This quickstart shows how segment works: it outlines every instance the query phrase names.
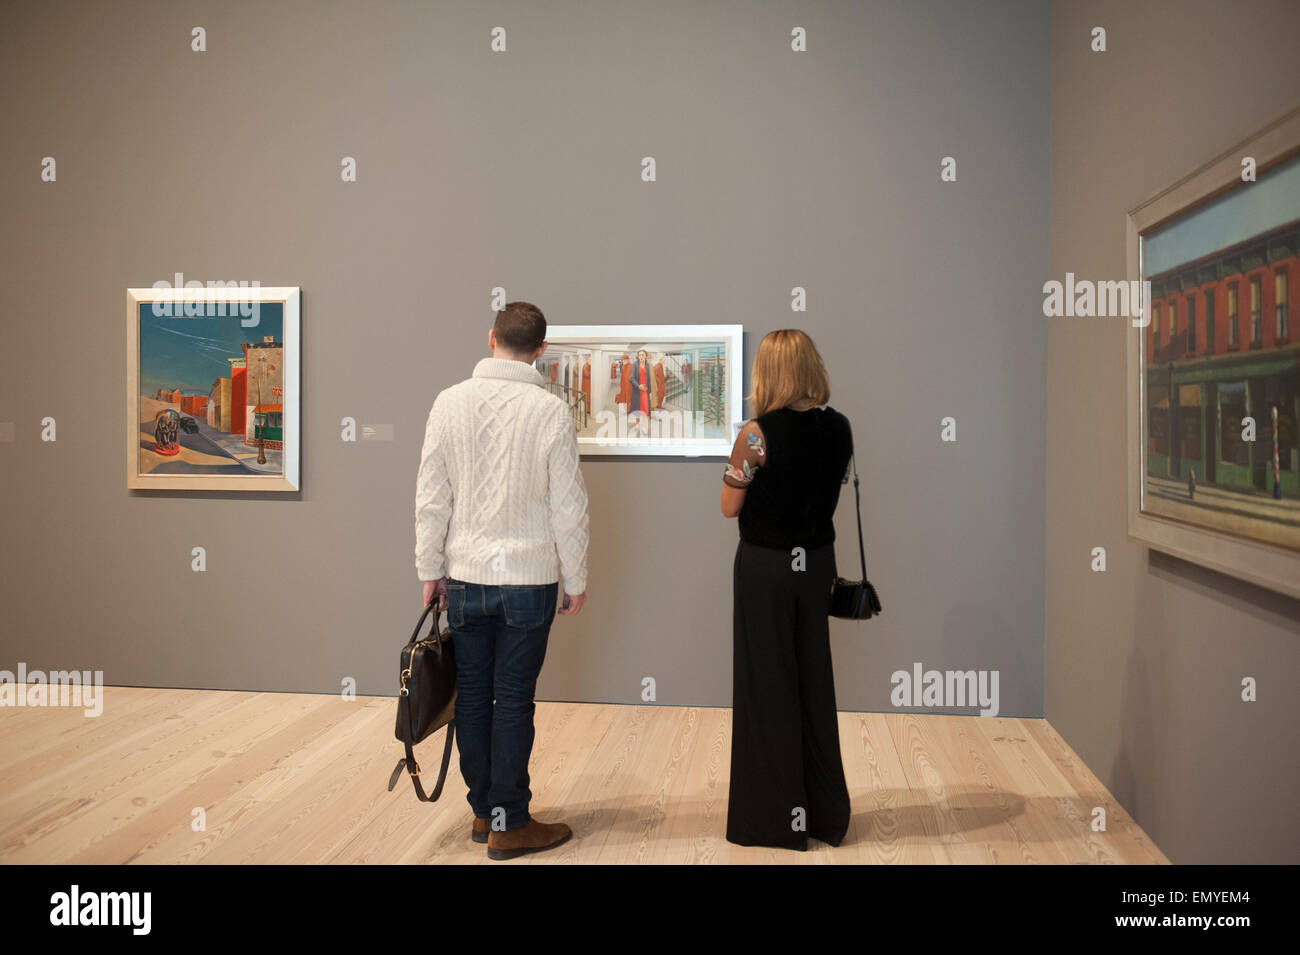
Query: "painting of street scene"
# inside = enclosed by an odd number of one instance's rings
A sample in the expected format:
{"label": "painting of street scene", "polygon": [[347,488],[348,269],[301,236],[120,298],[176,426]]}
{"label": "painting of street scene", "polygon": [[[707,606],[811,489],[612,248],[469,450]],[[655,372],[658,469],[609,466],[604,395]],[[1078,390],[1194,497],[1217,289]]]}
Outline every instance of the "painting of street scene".
{"label": "painting of street scene", "polygon": [[1297,421],[1300,416],[1300,340],[1289,305],[1300,275],[1300,159],[1299,155],[1143,236],[1143,277],[1150,281],[1149,323],[1143,332],[1143,511],[1269,544],[1300,550],[1300,446],[1297,441]]}
{"label": "painting of street scene", "polygon": [[181,303],[142,303],[138,304],[139,352],[138,474],[143,475],[241,475],[278,477],[284,473],[284,365],[283,304],[263,301],[255,324],[237,314],[218,316],[187,316]]}

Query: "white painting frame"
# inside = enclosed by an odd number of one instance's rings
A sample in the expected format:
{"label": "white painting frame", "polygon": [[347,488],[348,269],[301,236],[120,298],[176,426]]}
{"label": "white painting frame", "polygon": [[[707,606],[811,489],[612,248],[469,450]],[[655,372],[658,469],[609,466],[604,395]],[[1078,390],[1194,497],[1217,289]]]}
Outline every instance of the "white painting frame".
{"label": "white painting frame", "polygon": [[[544,369],[562,353],[579,354],[582,346],[604,355],[603,345],[622,354],[623,347],[649,346],[645,350],[654,353],[669,351],[690,353],[694,349],[718,347],[722,359],[718,394],[709,391],[708,400],[723,402],[720,421],[709,410],[707,420],[697,408],[662,408],[663,416],[650,415],[648,436],[640,436],[613,412],[613,420],[603,403],[587,412],[594,418],[588,428],[579,427],[578,445],[581,456],[621,455],[714,458],[729,458],[736,433],[744,422],[742,411],[743,351],[743,326],[738,324],[678,325],[551,325],[547,332],[548,349],[534,366]],[[608,375],[611,369],[604,364],[592,374],[594,385],[607,384],[595,377]],[[692,378],[700,371],[692,364]],[[683,387],[680,375],[676,385]],[[551,382],[544,373],[544,383]],[[597,434],[583,433],[595,429]]]}

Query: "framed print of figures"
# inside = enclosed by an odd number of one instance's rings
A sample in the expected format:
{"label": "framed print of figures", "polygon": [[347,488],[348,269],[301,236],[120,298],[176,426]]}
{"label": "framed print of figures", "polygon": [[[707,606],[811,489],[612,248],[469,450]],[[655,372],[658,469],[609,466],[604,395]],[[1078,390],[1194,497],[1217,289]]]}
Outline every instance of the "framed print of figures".
{"label": "framed print of figures", "polygon": [[127,487],[132,488],[269,491],[299,490],[299,289],[295,287],[220,288],[127,289]]}
{"label": "framed print of figures", "polygon": [[548,347],[535,364],[547,389],[565,400],[573,415],[580,453],[594,455],[728,456],[741,421],[742,325],[604,325],[600,326],[550,326],[547,336]]}
{"label": "framed print of figures", "polygon": [[1300,448],[1296,438],[1300,413],[1300,332],[1292,305],[1300,282],[1300,110],[1298,106],[1253,136],[1132,210],[1128,216],[1129,279],[1142,281],[1144,309],[1128,328],[1129,534],[1152,547],[1293,596],[1300,596]]}

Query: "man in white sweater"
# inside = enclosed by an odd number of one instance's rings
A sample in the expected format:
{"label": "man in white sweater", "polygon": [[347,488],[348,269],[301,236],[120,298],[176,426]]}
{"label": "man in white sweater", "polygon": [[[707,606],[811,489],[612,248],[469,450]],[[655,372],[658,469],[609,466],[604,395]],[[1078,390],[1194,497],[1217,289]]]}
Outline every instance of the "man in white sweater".
{"label": "man in white sweater", "polygon": [[[548,393],[532,363],[545,351],[546,320],[534,304],[514,301],[498,313],[487,343],[494,356],[478,361],[472,377],[439,393],[429,413],[417,483],[415,561],[426,605],[435,598],[447,612],[454,639],[458,684],[455,717],[461,768],[475,816],[471,838],[487,845],[490,858],[504,859],[557,846],[572,836],[567,824],[544,824],[531,817],[528,763],[534,739],[534,694],[554,614],[578,614],[585,600],[588,535],[587,496],[579,464],[574,420],[563,399]],[[563,602],[556,593],[563,578]]]}

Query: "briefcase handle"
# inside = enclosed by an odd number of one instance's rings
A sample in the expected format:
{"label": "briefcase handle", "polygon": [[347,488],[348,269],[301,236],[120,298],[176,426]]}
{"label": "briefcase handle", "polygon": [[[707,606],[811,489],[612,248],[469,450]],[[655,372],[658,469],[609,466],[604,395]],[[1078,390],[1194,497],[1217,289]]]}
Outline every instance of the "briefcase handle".
{"label": "briefcase handle", "polygon": [[[435,594],[433,598],[425,608],[418,620],[407,646],[420,642],[418,638],[422,627],[430,612],[435,610],[439,601],[439,595]],[[440,654],[442,650],[441,635],[438,625],[438,618],[439,612],[435,612],[430,634],[436,649]]]}

